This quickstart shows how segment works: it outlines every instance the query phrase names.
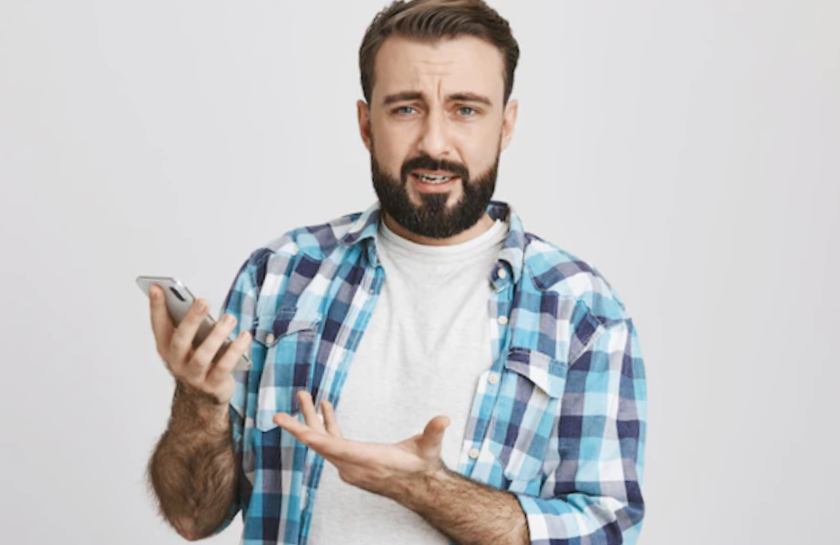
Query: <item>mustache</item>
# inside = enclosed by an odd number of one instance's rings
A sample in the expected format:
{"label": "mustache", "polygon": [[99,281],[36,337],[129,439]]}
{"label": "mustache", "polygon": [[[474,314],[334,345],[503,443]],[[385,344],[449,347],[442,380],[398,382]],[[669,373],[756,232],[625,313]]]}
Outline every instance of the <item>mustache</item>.
{"label": "mustache", "polygon": [[469,172],[463,164],[449,161],[444,159],[436,160],[427,155],[423,155],[410,159],[403,164],[401,171],[401,180],[405,183],[411,171],[418,169],[426,169],[434,171],[441,170],[452,172],[455,176],[459,177],[465,182],[469,182]]}

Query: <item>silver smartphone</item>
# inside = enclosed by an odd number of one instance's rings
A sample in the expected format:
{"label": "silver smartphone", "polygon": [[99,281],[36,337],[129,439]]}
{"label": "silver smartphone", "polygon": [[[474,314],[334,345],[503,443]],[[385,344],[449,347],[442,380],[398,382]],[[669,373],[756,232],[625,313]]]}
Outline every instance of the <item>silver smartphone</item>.
{"label": "silver smartphone", "polygon": [[[183,283],[173,277],[145,276],[138,276],[136,280],[137,284],[144,293],[149,296],[150,286],[157,285],[163,290],[168,311],[170,316],[177,327],[189,311],[194,303],[196,298]],[[199,327],[194,340],[193,346],[197,348],[207,337],[216,323],[215,319],[208,313]],[[251,368],[251,362],[247,355],[243,353],[233,370],[245,370]],[[232,338],[224,339],[222,346],[214,357],[213,362],[218,361],[232,343]]]}

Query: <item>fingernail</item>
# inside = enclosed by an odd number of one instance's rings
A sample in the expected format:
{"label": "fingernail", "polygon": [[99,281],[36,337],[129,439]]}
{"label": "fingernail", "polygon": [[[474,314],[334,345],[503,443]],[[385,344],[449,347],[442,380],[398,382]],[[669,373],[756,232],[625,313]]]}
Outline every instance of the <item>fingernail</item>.
{"label": "fingernail", "polygon": [[196,303],[196,307],[198,311],[205,311],[207,306],[206,303],[203,299],[198,299]]}

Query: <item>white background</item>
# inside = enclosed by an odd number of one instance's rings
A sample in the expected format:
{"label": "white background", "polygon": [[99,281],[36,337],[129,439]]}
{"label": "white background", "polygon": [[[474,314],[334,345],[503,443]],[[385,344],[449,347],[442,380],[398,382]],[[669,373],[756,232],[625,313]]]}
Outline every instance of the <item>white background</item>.
{"label": "white background", "polygon": [[[640,542],[644,545],[824,543],[834,541],[840,457],[832,428],[840,411],[837,359],[840,165],[840,3],[828,0],[572,2],[492,1],[511,24],[523,52],[513,95],[522,102],[516,136],[502,158],[497,198],[512,202],[527,228],[598,267],[623,297],[638,327],[649,381],[649,430],[644,487],[648,513]],[[175,275],[218,309],[239,266],[253,250],[290,229],[366,208],[373,201],[368,156],[357,133],[355,102],[361,95],[356,57],[363,32],[385,0],[311,2],[249,1],[0,0],[0,222],[3,354],[0,514],[0,542],[20,544],[72,543],[171,544],[184,542],[157,516],[144,485],[145,464],[167,420],[173,382],[154,351],[146,300],[133,282],[138,274]],[[238,543],[240,519],[210,543]]]}

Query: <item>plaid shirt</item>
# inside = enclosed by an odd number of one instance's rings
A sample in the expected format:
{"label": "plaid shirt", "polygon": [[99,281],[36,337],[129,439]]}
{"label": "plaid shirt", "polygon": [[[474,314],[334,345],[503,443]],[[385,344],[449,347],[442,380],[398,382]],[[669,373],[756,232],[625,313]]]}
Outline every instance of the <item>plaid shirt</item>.
{"label": "plaid shirt", "polygon": [[[491,331],[493,365],[479,376],[457,469],[460,475],[515,495],[526,515],[532,544],[635,544],[645,511],[641,491],[646,429],[646,381],[636,328],[616,293],[598,271],[585,262],[523,230],[520,219],[506,203],[492,202],[487,208],[492,218],[506,219],[511,227],[488,280],[493,287],[488,321]],[[365,212],[348,215],[322,225],[296,229],[252,253],[241,268],[221,309],[238,317],[237,330],[249,330],[253,337],[250,369],[234,372],[237,384],[230,411],[240,482],[238,497],[216,534],[225,529],[241,508],[244,524],[241,544],[306,544],[324,459],[271,421],[277,411],[300,415],[296,392],[304,388],[312,393],[316,405],[326,398],[340,411],[340,393],[363,332],[373,312],[385,277],[375,246],[380,212],[378,202]]]}

